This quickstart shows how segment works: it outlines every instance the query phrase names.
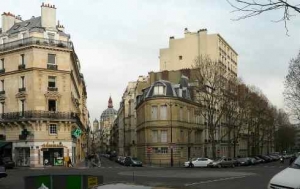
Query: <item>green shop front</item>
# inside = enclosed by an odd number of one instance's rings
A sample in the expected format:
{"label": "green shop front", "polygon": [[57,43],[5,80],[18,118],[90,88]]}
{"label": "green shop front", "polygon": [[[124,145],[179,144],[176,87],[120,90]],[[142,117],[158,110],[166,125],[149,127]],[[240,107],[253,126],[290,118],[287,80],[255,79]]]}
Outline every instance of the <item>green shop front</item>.
{"label": "green shop front", "polygon": [[44,144],[46,145],[42,145],[42,149],[41,149],[43,153],[43,164],[46,166],[63,166],[64,164],[64,154],[65,150],[69,150],[67,148],[62,145],[58,144]]}

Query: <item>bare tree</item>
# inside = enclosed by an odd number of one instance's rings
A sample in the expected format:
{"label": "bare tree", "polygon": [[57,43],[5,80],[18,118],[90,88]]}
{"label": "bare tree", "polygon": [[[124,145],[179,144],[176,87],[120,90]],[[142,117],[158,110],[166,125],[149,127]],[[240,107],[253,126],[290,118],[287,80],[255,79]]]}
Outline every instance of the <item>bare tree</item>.
{"label": "bare tree", "polygon": [[[225,87],[227,82],[225,77],[226,70],[220,62],[214,61],[207,55],[205,56],[200,56],[196,58],[194,67],[195,71],[195,78],[198,82],[196,89],[197,94],[195,101],[199,104],[199,108],[197,112],[204,118],[206,125],[206,130],[208,134],[208,141],[211,146],[212,157],[216,159],[216,146],[217,142],[216,140],[220,123],[225,111],[224,106],[225,101],[224,91],[226,91]],[[206,151],[205,149],[205,155],[207,156]]]}
{"label": "bare tree", "polygon": [[292,59],[289,64],[288,74],[285,79],[285,87],[284,94],[286,105],[288,108],[293,118],[295,118],[300,121],[300,50],[296,58]]}
{"label": "bare tree", "polygon": [[283,21],[285,25],[286,31],[287,32],[288,32],[287,25],[287,23],[293,15],[292,12],[300,13],[300,4],[292,4],[287,1],[289,0],[227,0],[228,3],[234,8],[233,12],[240,12],[244,13],[243,15],[233,20],[239,20],[257,16],[266,12],[274,11],[278,10],[282,11],[282,15],[280,19],[274,21],[277,22]]}

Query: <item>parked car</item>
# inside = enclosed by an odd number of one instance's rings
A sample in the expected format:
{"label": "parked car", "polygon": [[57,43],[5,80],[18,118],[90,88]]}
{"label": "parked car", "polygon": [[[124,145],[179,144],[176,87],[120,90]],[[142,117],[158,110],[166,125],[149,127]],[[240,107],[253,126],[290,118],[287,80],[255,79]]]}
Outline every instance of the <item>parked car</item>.
{"label": "parked car", "polygon": [[124,163],[125,166],[137,166],[142,167],[143,166],[141,161],[138,159],[134,157],[126,157]]}
{"label": "parked car", "polygon": [[237,159],[239,162],[241,166],[247,166],[251,164],[251,162],[249,158],[245,157],[246,158],[239,158]]}
{"label": "parked car", "polygon": [[[208,158],[193,158],[192,161],[192,167],[207,167],[208,164],[214,161]],[[189,166],[190,162],[191,161],[188,161],[184,163],[184,166],[187,167]]]}
{"label": "parked car", "polygon": [[118,156],[118,159],[117,157],[116,162],[122,165],[124,165],[125,157],[123,156]]}
{"label": "parked car", "polygon": [[116,151],[112,151],[114,152],[111,152],[109,156],[109,160],[114,161],[116,160],[117,156],[117,155]]}
{"label": "parked car", "polygon": [[236,166],[240,166],[240,161],[239,163],[238,158],[234,158],[233,161],[234,165]]}
{"label": "parked car", "polygon": [[249,156],[250,163],[251,165],[255,165],[259,163],[258,160],[254,159],[256,158],[250,157]]}
{"label": "parked car", "polygon": [[10,157],[3,157],[2,159],[3,163],[3,166],[7,169],[11,168],[9,169],[11,169],[15,167],[15,162],[13,161],[12,160]]}
{"label": "parked car", "polygon": [[272,160],[270,157],[262,155],[258,155],[258,157],[262,159],[267,163],[267,162],[271,162]]}
{"label": "parked car", "polygon": [[300,188],[300,157],[298,157],[290,166],[277,174],[271,179],[268,185],[268,189],[281,188]]}
{"label": "parked car", "polygon": [[220,168],[225,167],[235,167],[233,160],[229,158],[219,158],[208,164],[208,167],[216,167]]}
{"label": "parked car", "polygon": [[262,159],[257,156],[252,157],[256,159],[258,163],[265,163],[265,160]]}
{"label": "parked car", "polygon": [[7,175],[5,167],[0,165],[0,178],[8,177],[7,176]]}

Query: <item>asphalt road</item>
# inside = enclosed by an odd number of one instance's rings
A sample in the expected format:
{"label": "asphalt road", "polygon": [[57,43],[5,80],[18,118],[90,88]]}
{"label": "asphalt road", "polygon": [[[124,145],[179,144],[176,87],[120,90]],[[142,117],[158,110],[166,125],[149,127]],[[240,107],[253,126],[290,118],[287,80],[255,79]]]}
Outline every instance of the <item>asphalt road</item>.
{"label": "asphalt road", "polygon": [[220,189],[218,188],[227,189],[262,189],[266,188],[269,181],[275,174],[284,169],[288,165],[283,165],[278,162],[247,167],[225,168],[217,169],[219,168],[187,168],[139,167],[125,167],[105,159],[103,159],[102,167],[98,168],[92,168],[90,169],[82,167],[74,168],[66,168],[58,169],[56,168],[40,169],[18,168],[7,171],[9,176],[6,178],[0,180],[0,189],[23,189],[23,177],[26,176],[44,174],[52,174],[81,173],[99,175],[104,175],[104,183],[122,182],[142,184],[152,186],[158,186],[174,188]]}

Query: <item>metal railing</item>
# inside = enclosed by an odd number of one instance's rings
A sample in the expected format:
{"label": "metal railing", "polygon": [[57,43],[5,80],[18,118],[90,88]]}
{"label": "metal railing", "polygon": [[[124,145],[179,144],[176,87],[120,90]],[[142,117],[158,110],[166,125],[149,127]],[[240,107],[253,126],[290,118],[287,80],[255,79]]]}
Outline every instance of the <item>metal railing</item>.
{"label": "metal railing", "polygon": [[18,66],[18,69],[21,70],[26,68],[25,64],[22,64]]}
{"label": "metal railing", "polygon": [[48,87],[48,91],[58,91],[58,88],[56,87]]}
{"label": "metal railing", "polygon": [[20,88],[19,87],[19,92],[25,92],[26,90],[26,88],[24,87]]}
{"label": "metal railing", "polygon": [[57,70],[58,69],[57,65],[53,64],[47,64],[47,69],[53,70]]}
{"label": "metal railing", "polygon": [[0,91],[0,95],[4,95],[5,93],[4,89],[3,91]]}
{"label": "metal railing", "polygon": [[31,111],[26,111],[14,112],[4,113],[0,114],[0,119],[3,120],[9,120],[28,119],[33,119],[31,118],[37,119],[41,118],[58,119],[74,119],[78,120],[79,119],[77,114],[73,112],[63,112],[49,111],[33,110]]}
{"label": "metal railing", "polygon": [[72,49],[72,43],[67,41],[56,40],[44,38],[32,37],[28,37],[30,38],[26,38],[10,42],[3,44],[0,45],[0,52],[3,51],[11,50],[16,48],[20,48],[20,47],[33,45],[46,46],[56,47],[63,48]]}

